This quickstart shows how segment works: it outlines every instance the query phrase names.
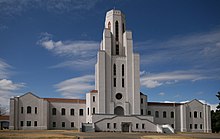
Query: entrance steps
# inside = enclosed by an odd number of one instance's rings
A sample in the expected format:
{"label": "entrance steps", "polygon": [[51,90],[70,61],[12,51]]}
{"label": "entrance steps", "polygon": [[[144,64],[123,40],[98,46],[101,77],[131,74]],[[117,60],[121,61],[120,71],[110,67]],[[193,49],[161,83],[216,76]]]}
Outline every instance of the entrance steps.
{"label": "entrance steps", "polygon": [[93,123],[82,123],[82,132],[95,132],[94,125]]}

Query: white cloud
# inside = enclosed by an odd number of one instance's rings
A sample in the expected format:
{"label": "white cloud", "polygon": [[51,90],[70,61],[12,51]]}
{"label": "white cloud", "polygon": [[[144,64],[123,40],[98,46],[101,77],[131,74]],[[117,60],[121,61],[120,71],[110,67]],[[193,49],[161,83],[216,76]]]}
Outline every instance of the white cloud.
{"label": "white cloud", "polygon": [[157,95],[162,96],[166,95],[165,94],[164,92],[161,92]]}
{"label": "white cloud", "polygon": [[86,93],[91,90],[94,89],[94,75],[84,75],[86,76],[77,77],[66,80],[59,83],[54,86],[58,89],[56,90],[61,93],[61,95],[67,98],[75,98],[84,97],[85,93]]}
{"label": "white cloud", "polygon": [[0,103],[4,106],[8,107],[9,105],[9,100],[12,96],[16,96],[19,94],[13,91],[16,91],[26,86],[25,85],[24,83],[14,83],[10,80],[6,79],[1,79],[0,82]]}
{"label": "white cloud", "polygon": [[[188,80],[190,81],[194,81],[208,79],[214,79],[219,78],[215,76],[217,75],[211,76],[208,74],[210,73],[204,70],[186,70],[182,71],[176,71],[166,72],[151,74],[153,73],[148,73],[144,75],[142,75],[140,81],[141,81],[141,85],[146,87],[149,88],[154,88],[162,85],[166,85],[178,83],[180,81]],[[211,69],[210,72],[212,72]]]}

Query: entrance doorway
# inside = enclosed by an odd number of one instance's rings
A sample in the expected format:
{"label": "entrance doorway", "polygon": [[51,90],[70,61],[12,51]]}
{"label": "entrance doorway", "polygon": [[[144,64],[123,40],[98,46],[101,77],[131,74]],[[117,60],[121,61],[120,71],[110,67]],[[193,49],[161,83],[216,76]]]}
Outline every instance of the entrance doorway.
{"label": "entrance doorway", "polygon": [[122,123],[122,132],[129,132],[130,124],[131,123]]}
{"label": "entrance doorway", "polygon": [[124,115],[124,110],[121,106],[117,106],[114,110],[114,114],[117,115]]}

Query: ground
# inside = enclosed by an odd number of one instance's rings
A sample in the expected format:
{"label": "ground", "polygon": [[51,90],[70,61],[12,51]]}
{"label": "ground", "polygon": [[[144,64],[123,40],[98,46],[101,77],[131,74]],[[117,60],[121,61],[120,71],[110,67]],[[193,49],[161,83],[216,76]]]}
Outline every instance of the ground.
{"label": "ground", "polygon": [[30,139],[28,138],[35,139],[62,139],[60,138],[69,139],[107,139],[218,139],[220,138],[220,134],[202,133],[185,133],[169,134],[149,133],[124,133],[104,132],[100,132],[90,133],[78,132],[75,130],[30,130],[26,131],[22,130],[2,130],[4,131],[0,131],[0,139]]}

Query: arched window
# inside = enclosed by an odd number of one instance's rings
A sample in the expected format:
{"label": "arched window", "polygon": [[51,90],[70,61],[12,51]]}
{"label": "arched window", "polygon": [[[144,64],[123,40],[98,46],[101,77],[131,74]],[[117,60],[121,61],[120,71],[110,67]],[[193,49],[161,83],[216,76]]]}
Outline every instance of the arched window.
{"label": "arched window", "polygon": [[166,118],[166,111],[163,111],[163,118]]}
{"label": "arched window", "polygon": [[29,105],[27,108],[27,113],[31,113],[31,107]]}
{"label": "arched window", "polygon": [[122,64],[122,76],[124,76],[124,64]]}
{"label": "arched window", "polygon": [[115,40],[118,41],[119,39],[119,25],[117,20],[115,23]]}
{"label": "arched window", "polygon": [[63,107],[61,110],[61,115],[65,115],[65,109]]}
{"label": "arched window", "polygon": [[119,46],[120,45],[116,44],[116,55],[119,55]]}
{"label": "arched window", "polygon": [[171,114],[171,118],[174,118],[174,112],[172,110]]}
{"label": "arched window", "polygon": [[155,111],[155,117],[158,118],[159,118],[159,112],[157,111]]}
{"label": "arched window", "polygon": [[70,114],[73,115],[74,115],[74,109],[70,109]]}
{"label": "arched window", "polygon": [[113,75],[116,76],[116,64],[114,64],[113,67]]}
{"label": "arched window", "polygon": [[197,111],[194,111],[194,118],[197,118]]}
{"label": "arched window", "polygon": [[56,108],[52,108],[52,115],[56,115]]}
{"label": "arched window", "polygon": [[108,22],[108,29],[111,30],[111,22]]}

